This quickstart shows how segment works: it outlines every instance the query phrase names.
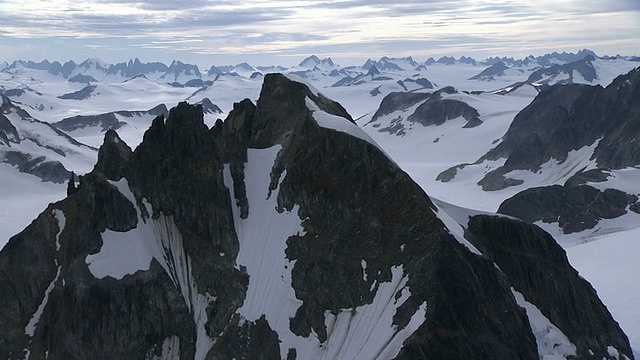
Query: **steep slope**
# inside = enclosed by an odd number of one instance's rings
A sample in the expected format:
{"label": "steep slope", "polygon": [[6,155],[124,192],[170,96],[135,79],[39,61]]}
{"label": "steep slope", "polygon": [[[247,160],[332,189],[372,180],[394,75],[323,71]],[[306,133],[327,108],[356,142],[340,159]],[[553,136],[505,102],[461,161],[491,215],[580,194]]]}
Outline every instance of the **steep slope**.
{"label": "steep slope", "polygon": [[[266,76],[257,105],[248,100],[236,104],[227,119],[209,130],[203,122],[202,108],[182,103],[170,111],[168,118],[157,117],[134,152],[112,131],[107,132],[94,171],[69,186],[67,199],[51,205],[0,252],[0,295],[0,338],[0,356],[10,358],[99,358],[272,358],[303,359],[326,358],[400,359],[427,358],[502,358],[537,359],[541,356],[573,356],[602,359],[632,357],[628,341],[589,286],[567,263],[562,251],[548,235],[520,221],[498,217],[481,218],[478,224],[458,219],[459,211],[434,202],[356,125],[343,107],[307,86],[275,73]],[[519,262],[502,253],[520,253],[520,247],[543,247],[545,251],[528,251]],[[557,268],[551,274],[538,267],[521,274],[530,265],[551,263]],[[35,265],[23,259],[38,259]]]}
{"label": "steep slope", "polygon": [[576,173],[594,168],[605,169],[619,169],[640,165],[640,144],[636,140],[640,135],[640,107],[637,100],[640,95],[640,70],[636,69],[618,78],[606,88],[584,85],[556,85],[542,91],[533,102],[517,115],[500,143],[473,164],[461,164],[442,173],[437,177],[442,181],[448,181],[464,171],[466,167],[489,166],[490,170],[477,182],[485,191],[498,190],[521,184],[530,179],[529,186],[540,184],[531,183],[531,179],[544,178],[547,183],[563,182]]}

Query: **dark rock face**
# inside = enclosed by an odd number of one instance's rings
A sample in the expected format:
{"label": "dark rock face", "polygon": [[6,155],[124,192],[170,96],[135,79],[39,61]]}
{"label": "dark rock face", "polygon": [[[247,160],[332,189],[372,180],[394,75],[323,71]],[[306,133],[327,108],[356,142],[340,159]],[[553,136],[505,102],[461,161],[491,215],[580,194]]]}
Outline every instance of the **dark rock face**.
{"label": "dark rock face", "polygon": [[419,106],[414,113],[407,118],[408,121],[417,122],[424,126],[435,125],[441,125],[448,120],[463,116],[467,121],[466,128],[479,126],[482,122],[476,109],[459,100],[434,98],[433,96]]}
{"label": "dark rock face", "polygon": [[199,79],[192,79],[186,82],[185,82],[184,86],[187,87],[201,87],[205,86],[204,82],[203,80],[198,78]]}
{"label": "dark rock face", "polygon": [[571,233],[593,228],[602,219],[611,219],[627,214],[627,207],[636,204],[638,200],[637,196],[627,194],[621,191],[613,189],[608,189],[601,191],[593,187],[586,185],[566,186],[554,185],[545,187],[531,188],[523,191],[506,200],[500,206],[497,212],[517,217],[529,223],[540,221],[549,223],[558,222],[564,233]]}
{"label": "dark rock face", "polygon": [[[504,176],[507,172],[506,168],[503,167],[496,170],[490,172],[477,183],[477,184],[481,186],[484,191],[496,191],[504,189],[511,186],[516,186],[525,182],[520,179],[515,179]],[[444,172],[438,175],[437,179],[444,182],[450,181],[453,177],[450,172]]]}
{"label": "dark rock face", "polygon": [[25,90],[20,88],[13,88],[15,89],[10,89],[2,91],[2,94],[6,96],[7,97],[19,97],[25,94]]}
{"label": "dark rock face", "polygon": [[437,63],[440,63],[446,65],[454,65],[455,63],[455,59],[454,57],[442,56],[441,58],[437,60]]}
{"label": "dark rock face", "polygon": [[576,141],[571,137],[581,137],[576,129],[568,129],[572,125],[576,126],[584,121],[580,119],[575,120],[576,124],[566,124],[568,115],[574,108],[575,103],[578,98],[591,95],[595,91],[599,91],[597,87],[593,87],[586,85],[555,85],[541,92],[530,104],[517,114],[500,144],[486,154],[483,158],[490,160],[495,160],[507,157],[506,167],[517,169],[529,169],[536,170],[544,163],[553,158],[563,161],[570,150],[575,149]]}
{"label": "dark rock face", "polygon": [[[468,226],[468,239],[493,261],[510,280],[516,290],[522,293],[527,301],[535,303],[541,312],[563,331],[577,348],[578,358],[609,359],[610,355],[605,351],[609,344],[628,354],[632,354],[627,338],[618,325],[610,316],[607,309],[597,297],[594,289],[570,266],[565,253],[550,235],[534,225],[528,225],[516,220],[492,216],[481,215],[470,218]],[[607,339],[600,337],[604,333],[608,334]],[[593,355],[589,355],[589,349],[593,350]]]}
{"label": "dark rock face", "polygon": [[[109,130],[97,165],[63,201],[53,204],[0,252],[0,301],[0,335],[0,358],[20,358],[28,348],[32,358],[113,358],[148,358],[165,355],[167,346],[179,349],[180,359],[251,358],[304,358],[302,345],[282,349],[284,336],[266,314],[246,322],[238,311],[248,300],[251,276],[237,261],[241,248],[239,223],[253,215],[260,217],[249,195],[253,179],[247,179],[249,150],[280,148],[269,171],[268,197],[277,191],[275,213],[293,212],[303,230],[280,240],[287,245],[283,255],[292,266],[290,288],[299,303],[286,331],[304,343],[315,338],[321,347],[331,342],[333,329],[324,317],[352,313],[374,301],[382,286],[389,286],[399,268],[405,278],[379,306],[396,303],[389,331],[398,336],[413,323],[412,334],[405,339],[396,358],[473,358],[538,359],[536,342],[524,310],[516,303],[511,286],[528,296],[527,283],[520,284],[520,276],[497,270],[500,251],[516,252],[532,229],[518,221],[513,229],[498,220],[499,240],[511,242],[508,248],[492,239],[493,229],[468,225],[485,255],[477,255],[459,242],[438,217],[438,209],[420,187],[375,145],[335,129],[322,127],[316,111],[338,116],[356,126],[342,106],[281,75],[268,74],[256,106],[247,99],[235,105],[228,118],[209,129],[203,123],[202,107],[181,103],[166,117],[157,117],[133,153]],[[541,300],[551,321],[582,310],[592,312],[591,322],[565,322],[579,349],[578,357],[589,358],[586,345],[600,356],[610,343],[631,356],[628,343],[586,282],[576,298],[567,296],[569,279],[578,277],[565,260],[554,283],[532,279],[541,293],[555,289],[564,302]],[[123,233],[151,227],[161,255],[151,259],[148,268],[118,278],[96,276],[86,263],[88,255],[101,253],[106,245],[105,233]],[[532,250],[531,262],[555,262]],[[125,197],[122,187],[127,184],[132,193]],[[223,179],[231,173],[233,188]],[[33,313],[42,313],[34,326]],[[27,259],[38,259],[35,267]],[[308,100],[318,107],[310,110]],[[146,241],[141,237],[127,241]],[[259,236],[252,241],[267,241]]]}
{"label": "dark rock face", "polygon": [[174,60],[169,66],[166,72],[161,78],[173,78],[173,80],[176,80],[180,74],[189,75],[193,76],[195,78],[201,78],[201,74],[197,65],[187,64]]}
{"label": "dark rock face", "polygon": [[125,168],[129,161],[132,153],[131,149],[125,142],[121,140],[117,133],[113,129],[109,129],[105,135],[104,141],[98,152],[98,159],[93,171],[104,174],[109,180],[117,181],[121,179],[124,175]]}
{"label": "dark rock face", "polygon": [[568,178],[564,185],[569,186],[583,185],[589,182],[603,182],[607,180],[611,175],[611,173],[605,170],[601,169],[593,169],[585,171],[581,171]]}

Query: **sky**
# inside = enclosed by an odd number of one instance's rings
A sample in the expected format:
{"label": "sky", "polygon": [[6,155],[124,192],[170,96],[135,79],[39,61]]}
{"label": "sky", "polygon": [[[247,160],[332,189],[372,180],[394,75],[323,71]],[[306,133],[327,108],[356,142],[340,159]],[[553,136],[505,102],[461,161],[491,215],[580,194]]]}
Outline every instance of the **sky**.
{"label": "sky", "polygon": [[463,55],[481,59],[491,56],[512,56],[520,59],[530,54],[539,55],[554,51],[576,52],[583,48],[593,49],[598,55],[640,55],[640,0],[503,0],[495,1],[473,0],[253,0],[249,1],[229,0],[80,0],[0,0],[0,61],[27,60],[83,61],[88,58],[98,58],[110,63],[122,62],[137,57],[144,62],[160,61],[168,64],[175,59],[205,67],[213,65],[233,65],[246,61],[253,65],[294,65],[311,54],[331,58],[340,65],[359,65],[369,58],[413,56],[417,61],[445,55],[459,57]]}

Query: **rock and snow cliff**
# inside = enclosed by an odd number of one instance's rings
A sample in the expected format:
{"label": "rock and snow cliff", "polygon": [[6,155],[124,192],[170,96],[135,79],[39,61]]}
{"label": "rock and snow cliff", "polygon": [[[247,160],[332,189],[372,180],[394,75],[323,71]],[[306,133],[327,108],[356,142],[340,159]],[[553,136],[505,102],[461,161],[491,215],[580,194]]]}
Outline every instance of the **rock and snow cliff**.
{"label": "rock and snow cliff", "polygon": [[562,249],[541,229],[508,217],[474,213],[432,200],[356,125],[344,108],[306,85],[277,74],[266,75],[257,105],[248,100],[236,104],[226,120],[209,129],[203,123],[202,108],[183,103],[155,120],[134,152],[112,131],[107,132],[94,170],[69,185],[68,198],[49,206],[29,227],[11,239],[0,255],[0,356],[4,358],[205,359],[223,358],[350,359],[469,359],[537,359],[542,357],[615,358],[632,357],[628,340],[588,283],[571,268]]}

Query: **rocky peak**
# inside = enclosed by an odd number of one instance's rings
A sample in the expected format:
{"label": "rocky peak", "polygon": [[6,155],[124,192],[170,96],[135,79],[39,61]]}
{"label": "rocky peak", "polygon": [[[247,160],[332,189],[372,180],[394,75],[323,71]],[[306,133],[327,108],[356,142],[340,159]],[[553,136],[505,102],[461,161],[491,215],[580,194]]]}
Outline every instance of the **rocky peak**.
{"label": "rocky peak", "polygon": [[378,76],[380,74],[380,70],[378,68],[376,64],[372,64],[369,68],[367,73],[366,76],[371,76],[372,80],[377,74]]}
{"label": "rocky peak", "polygon": [[307,98],[314,102],[322,111],[340,117],[355,124],[352,118],[340,104],[329,99],[302,83],[294,81],[281,74],[266,74],[257,105],[257,117],[253,125],[253,142],[257,147],[270,146],[283,142],[299,130],[301,126],[305,126],[305,121],[311,120],[311,113],[306,103]]}
{"label": "rocky peak", "polygon": [[312,67],[320,63],[322,61],[315,55],[311,55],[300,62],[299,65],[301,67]]}
{"label": "rocky peak", "polygon": [[115,130],[110,129],[106,131],[103,143],[98,152],[98,159],[93,171],[95,172],[99,172],[105,175],[107,179],[114,181],[120,180],[125,174],[128,163],[132,154],[132,150],[118,135]]}

